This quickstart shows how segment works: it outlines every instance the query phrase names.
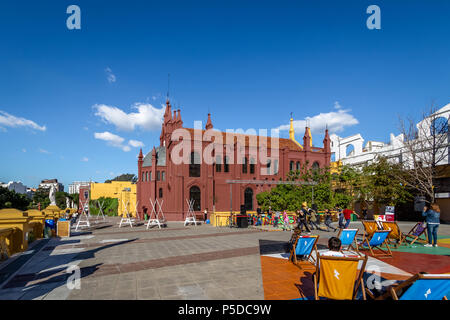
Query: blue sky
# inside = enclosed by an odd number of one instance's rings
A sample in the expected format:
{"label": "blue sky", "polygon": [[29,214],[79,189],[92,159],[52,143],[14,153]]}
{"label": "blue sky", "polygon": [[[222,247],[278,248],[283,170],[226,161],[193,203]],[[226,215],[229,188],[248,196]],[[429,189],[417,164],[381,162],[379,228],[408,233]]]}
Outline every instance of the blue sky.
{"label": "blue sky", "polygon": [[[0,6],[0,181],[19,180],[30,186],[36,186],[42,178],[57,178],[67,186],[74,180],[93,180],[101,182],[121,173],[136,173],[139,144],[146,153],[159,142],[158,110],[164,102],[167,91],[167,73],[171,74],[170,99],[181,112],[185,127],[193,127],[193,120],[206,120],[208,110],[212,113],[213,125],[218,128],[273,128],[288,124],[290,111],[296,120],[336,118],[331,128],[343,137],[360,132],[366,140],[388,141],[390,132],[398,133],[398,115],[417,117],[433,102],[440,108],[450,102],[450,22],[448,18],[450,2],[446,1],[118,1],[21,1],[3,0]],[[368,30],[366,9],[371,3],[381,7],[381,30]],[[76,3],[81,9],[81,30],[68,30],[66,7]],[[313,138],[316,146],[322,145],[322,127],[315,128]],[[303,133],[297,130],[297,140],[301,140]],[[282,131],[280,136],[287,137],[287,131]],[[124,119],[126,125],[118,125]]]}

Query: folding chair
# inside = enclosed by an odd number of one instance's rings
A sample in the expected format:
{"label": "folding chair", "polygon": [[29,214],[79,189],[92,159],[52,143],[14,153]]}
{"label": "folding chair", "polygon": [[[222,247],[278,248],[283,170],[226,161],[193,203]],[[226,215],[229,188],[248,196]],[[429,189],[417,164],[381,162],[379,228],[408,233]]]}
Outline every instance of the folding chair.
{"label": "folding chair", "polygon": [[405,238],[400,229],[397,223],[398,222],[383,222],[385,221],[381,222],[384,230],[391,230],[391,231],[388,236],[387,240],[389,244],[391,244],[391,240],[396,242],[394,245],[395,248],[398,248],[405,240]]}
{"label": "folding chair", "polygon": [[[411,246],[415,241],[426,243],[428,242],[428,236],[426,228],[423,222],[417,222],[413,227],[407,234],[403,234],[406,242],[409,238],[410,239],[412,240],[410,244]],[[425,239],[420,238],[424,233],[425,235]]]}
{"label": "folding chair", "polygon": [[450,274],[417,274],[398,285],[389,287],[388,296],[395,300],[447,300],[450,295]]}
{"label": "folding chair", "polygon": [[[322,256],[319,255],[316,266],[316,270],[313,275],[315,298],[318,301],[320,297],[337,300],[355,300],[359,287],[361,290],[363,300],[366,300],[366,296],[364,286],[364,282],[362,279],[367,262],[369,256],[359,257],[344,257]],[[360,270],[358,272],[358,267],[360,260],[362,263]]]}
{"label": "folding chair", "polygon": [[293,262],[297,266],[301,268],[301,266],[299,265],[297,256],[302,256],[304,261],[308,261],[314,264],[316,260],[312,255],[314,249],[317,257],[317,242],[319,238],[319,235],[307,236],[303,236],[299,235],[296,240],[290,252],[289,260]]}
{"label": "folding chair", "polygon": [[[377,256],[392,257],[392,253],[387,243],[387,238],[391,230],[378,230],[373,233],[373,235],[368,237],[364,236],[361,243],[359,245],[359,249],[369,249],[373,257]],[[375,253],[374,249],[378,249],[379,253]],[[381,247],[384,245],[385,246],[385,250]]]}
{"label": "folding chair", "polygon": [[[356,240],[357,232],[358,234],[358,229],[340,229],[340,230],[337,237],[341,240],[342,250],[350,251],[351,248],[359,254],[358,247]],[[346,248],[343,247],[346,246]]]}
{"label": "folding chair", "polygon": [[365,231],[365,235],[367,236],[371,236],[376,231],[382,229],[376,220],[362,220],[362,223]]}

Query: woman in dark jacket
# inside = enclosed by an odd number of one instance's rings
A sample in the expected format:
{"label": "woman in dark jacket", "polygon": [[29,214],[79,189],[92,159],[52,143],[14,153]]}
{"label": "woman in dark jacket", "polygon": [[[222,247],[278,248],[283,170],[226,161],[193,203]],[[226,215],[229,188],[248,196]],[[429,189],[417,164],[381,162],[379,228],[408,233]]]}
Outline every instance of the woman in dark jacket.
{"label": "woman in dark jacket", "polygon": [[[427,247],[433,247],[431,246],[437,247],[437,234],[440,222],[440,209],[438,205],[434,203],[432,204],[431,205],[431,209],[427,206],[425,206],[423,211],[422,216],[426,217],[427,228],[428,238],[428,244],[424,245]],[[433,240],[433,245],[432,242],[432,238]]]}

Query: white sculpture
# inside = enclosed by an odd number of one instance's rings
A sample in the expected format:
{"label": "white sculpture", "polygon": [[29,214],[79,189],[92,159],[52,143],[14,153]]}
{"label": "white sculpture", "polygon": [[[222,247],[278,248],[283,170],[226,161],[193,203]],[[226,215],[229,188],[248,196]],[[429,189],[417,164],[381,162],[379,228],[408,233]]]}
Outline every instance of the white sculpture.
{"label": "white sculpture", "polygon": [[56,189],[54,185],[52,185],[49,192],[50,205],[52,206],[56,206],[56,194],[55,196],[56,190],[54,189]]}

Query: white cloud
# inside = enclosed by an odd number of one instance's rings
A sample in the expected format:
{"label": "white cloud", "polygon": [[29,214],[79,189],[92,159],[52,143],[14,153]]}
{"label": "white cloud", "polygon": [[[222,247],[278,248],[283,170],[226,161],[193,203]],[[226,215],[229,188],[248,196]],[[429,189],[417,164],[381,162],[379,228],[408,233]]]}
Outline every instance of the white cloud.
{"label": "white cloud", "polygon": [[107,79],[109,83],[113,83],[116,82],[116,77],[113,73],[111,69],[112,68],[107,67],[105,70],[107,77]]}
{"label": "white cloud", "polygon": [[39,152],[45,154],[50,154],[50,152],[46,150],[41,148],[40,150],[39,148]]}
{"label": "white cloud", "polygon": [[136,148],[140,147],[144,147],[144,143],[140,141],[134,140],[129,140],[129,145]]}
{"label": "white cloud", "polygon": [[[42,131],[46,131],[46,126],[40,126],[33,121],[21,117],[17,117],[6,112],[0,110],[0,127],[4,126],[7,127],[28,127],[32,129]],[[4,127],[2,131],[7,131]]]}
{"label": "white cloud", "polygon": [[[308,121],[312,134],[322,133],[328,125],[328,128],[331,133],[344,131],[343,130],[347,127],[355,125],[360,122],[351,114],[349,109],[343,109],[339,102],[335,102],[334,107],[335,111],[331,111],[327,113],[321,113],[312,117],[306,117],[305,120],[294,120],[293,122],[294,128],[297,133],[304,132],[307,120]],[[289,130],[291,124],[286,124],[278,127],[279,130]]]}
{"label": "white cloud", "polygon": [[87,157],[83,157],[81,161],[86,162],[90,161],[89,160]]}
{"label": "white cloud", "polygon": [[160,129],[163,120],[164,110],[165,112],[164,106],[160,109],[154,107],[150,104],[142,103],[137,103],[132,107],[138,111],[136,112],[127,113],[117,107],[101,104],[92,106],[96,111],[95,115],[100,117],[104,122],[115,125],[118,130],[128,131],[132,131],[137,127],[146,130],[153,130]]}
{"label": "white cloud", "polygon": [[94,133],[94,137],[97,139],[107,141],[107,144],[114,147],[121,148],[124,152],[128,152],[132,149],[127,145],[122,145],[125,140],[124,138],[106,131],[102,133]]}

